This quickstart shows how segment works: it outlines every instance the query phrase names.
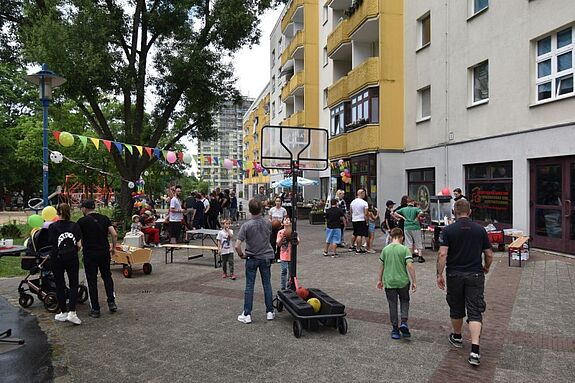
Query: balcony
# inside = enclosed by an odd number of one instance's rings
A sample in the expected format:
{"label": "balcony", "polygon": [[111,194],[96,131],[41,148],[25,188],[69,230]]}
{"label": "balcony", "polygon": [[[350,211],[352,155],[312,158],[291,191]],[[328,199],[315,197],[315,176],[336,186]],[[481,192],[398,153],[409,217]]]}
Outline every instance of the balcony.
{"label": "balcony", "polygon": [[304,71],[300,71],[294,75],[282,89],[281,94],[281,100],[284,101],[298,89],[304,86]]}
{"label": "balcony", "polygon": [[327,103],[330,108],[341,102],[350,98],[353,94],[369,85],[374,85],[378,83],[380,78],[379,71],[379,57],[371,57],[349,72],[348,75],[341,78],[328,89],[328,98]]}
{"label": "balcony", "polygon": [[[352,13],[349,17],[341,22],[328,37],[327,48],[329,56],[333,58],[333,54],[341,47],[351,42],[352,36],[355,41],[354,33],[358,31],[368,19],[375,18],[379,15],[379,0],[363,0],[360,4],[355,7],[351,7],[345,12]],[[357,37],[361,40],[368,40],[375,41],[379,40],[379,32],[377,22],[375,25],[371,25]],[[349,11],[353,9],[353,13]]]}
{"label": "balcony", "polygon": [[349,24],[348,20],[343,20],[333,31],[328,37],[327,44],[327,51],[330,58],[338,48],[351,42],[349,35]]}
{"label": "balcony", "polygon": [[281,56],[281,66],[283,67],[286,63],[294,54],[297,50],[304,47],[304,35],[303,30],[299,30],[288,46],[284,51]]}
{"label": "balcony", "polygon": [[302,110],[293,114],[282,122],[282,126],[290,126],[303,127],[305,124],[305,111]]}
{"label": "balcony", "polygon": [[296,14],[296,13],[303,12],[303,10],[304,0],[292,0],[290,5],[281,22],[281,29],[283,33],[287,27],[292,21],[292,20]]}
{"label": "balcony", "polygon": [[377,17],[379,14],[379,0],[364,0],[347,20],[349,24],[349,28],[350,34],[354,32],[368,19]]}
{"label": "balcony", "polygon": [[380,143],[379,138],[380,130],[379,124],[372,124],[356,130],[348,132],[330,139],[329,142],[329,156],[331,159],[338,158],[347,157],[355,154],[379,149]]}

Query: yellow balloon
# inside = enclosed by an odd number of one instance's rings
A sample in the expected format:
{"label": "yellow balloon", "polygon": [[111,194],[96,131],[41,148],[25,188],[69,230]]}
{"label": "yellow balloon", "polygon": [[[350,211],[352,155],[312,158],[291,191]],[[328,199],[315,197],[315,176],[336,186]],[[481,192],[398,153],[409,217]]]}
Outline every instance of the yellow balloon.
{"label": "yellow balloon", "polygon": [[59,137],[59,141],[61,145],[65,147],[69,147],[73,145],[74,143],[74,136],[68,132],[62,132]]}
{"label": "yellow balloon", "polygon": [[45,222],[46,221],[51,221],[57,216],[57,212],[55,208],[52,206],[46,206],[42,211],[41,215]]}

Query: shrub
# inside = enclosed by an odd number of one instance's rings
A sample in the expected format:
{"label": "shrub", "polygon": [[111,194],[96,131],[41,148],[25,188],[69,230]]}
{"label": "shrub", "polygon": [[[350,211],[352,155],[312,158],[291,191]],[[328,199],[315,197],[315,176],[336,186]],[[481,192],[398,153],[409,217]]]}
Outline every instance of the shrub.
{"label": "shrub", "polygon": [[16,224],[10,223],[9,224],[3,225],[0,229],[0,236],[4,238],[21,238],[22,234],[21,230],[20,229]]}

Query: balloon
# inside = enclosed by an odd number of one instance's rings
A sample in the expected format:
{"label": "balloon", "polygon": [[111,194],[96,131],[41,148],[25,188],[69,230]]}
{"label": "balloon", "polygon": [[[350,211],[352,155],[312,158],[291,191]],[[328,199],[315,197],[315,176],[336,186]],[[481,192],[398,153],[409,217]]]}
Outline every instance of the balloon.
{"label": "balloon", "polygon": [[144,170],[144,176],[148,176],[149,174],[150,173],[146,170],[145,172]]}
{"label": "balloon", "polygon": [[129,181],[128,183],[128,187],[129,189],[133,189],[135,185],[132,181]]}
{"label": "balloon", "polygon": [[450,196],[450,189],[448,187],[444,187],[441,192],[442,192],[442,195],[446,196]]}
{"label": "balloon", "polygon": [[346,168],[344,171],[344,172],[348,177],[350,173],[349,169]]}
{"label": "balloon", "polygon": [[71,134],[67,132],[61,132],[59,139],[60,144],[65,147],[69,147],[73,145],[74,143],[74,136]]}
{"label": "balloon", "polygon": [[184,152],[183,158],[183,162],[189,164],[191,164],[192,160],[192,155],[186,152],[185,154]]}
{"label": "balloon", "polygon": [[44,222],[42,225],[42,228],[47,228],[54,222],[52,221],[46,221],[48,222]]}
{"label": "balloon", "polygon": [[223,162],[223,167],[228,170],[231,170],[233,166],[233,164],[232,160],[226,158]]}
{"label": "balloon", "polygon": [[342,177],[346,177],[346,173],[345,172],[341,172],[340,175]]}
{"label": "balloon", "polygon": [[45,222],[46,221],[51,221],[57,216],[57,212],[55,208],[52,206],[46,206],[42,211],[41,215]]}
{"label": "balloon", "polygon": [[340,171],[344,171],[345,169],[346,168],[342,165],[340,165],[339,169]]}
{"label": "balloon", "polygon": [[172,151],[168,151],[167,155],[166,156],[166,160],[171,164],[175,163],[175,162],[177,158],[176,154]]}
{"label": "balloon", "polygon": [[437,196],[443,196],[443,195],[442,191],[438,191],[437,194]]}
{"label": "balloon", "polygon": [[263,176],[267,176],[269,174],[267,170],[265,168],[262,173]]}
{"label": "balloon", "polygon": [[61,163],[63,160],[63,154],[57,151],[52,151],[50,154],[50,160],[55,163]]}
{"label": "balloon", "polygon": [[28,217],[28,223],[31,227],[36,228],[41,228],[44,222],[43,218],[40,215],[34,214]]}
{"label": "balloon", "polygon": [[338,162],[338,163],[341,167],[344,163],[343,159],[340,159]]}

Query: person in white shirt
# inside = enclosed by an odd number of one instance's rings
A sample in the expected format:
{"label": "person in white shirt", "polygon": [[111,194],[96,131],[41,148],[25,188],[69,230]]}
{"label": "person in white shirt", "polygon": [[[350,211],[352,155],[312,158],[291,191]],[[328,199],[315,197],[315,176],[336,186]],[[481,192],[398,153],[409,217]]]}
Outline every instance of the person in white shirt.
{"label": "person in white shirt", "polygon": [[169,223],[170,243],[176,243],[179,241],[182,231],[182,227],[183,215],[185,211],[182,207],[182,202],[180,198],[181,194],[181,186],[175,186],[175,195],[171,198],[170,202],[169,215]]}
{"label": "person in white shirt", "polygon": [[270,242],[274,251],[276,262],[279,260],[279,250],[277,247],[277,235],[279,231],[282,227],[282,223],[285,217],[289,217],[287,211],[282,205],[282,201],[280,197],[275,197],[275,206],[269,210],[269,218],[272,223],[272,231],[270,239]]}
{"label": "person in white shirt", "polygon": [[353,239],[351,250],[355,250],[356,254],[366,253],[366,250],[362,249],[364,238],[368,236],[368,204],[364,199],[366,194],[364,189],[359,189],[356,194],[356,198],[351,202],[350,207],[351,216],[353,228],[353,232],[354,240]]}
{"label": "person in white shirt", "polygon": [[218,250],[220,254],[222,259],[222,263],[223,273],[222,278],[226,278],[230,277],[231,280],[235,280],[236,276],[234,273],[234,264],[233,255],[234,255],[231,243],[233,236],[233,231],[230,227],[232,221],[227,217],[223,222],[223,229],[218,232],[217,236]]}

